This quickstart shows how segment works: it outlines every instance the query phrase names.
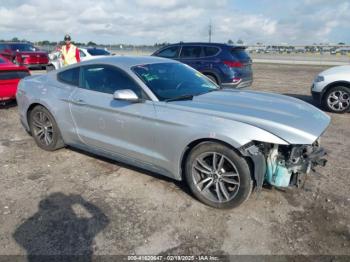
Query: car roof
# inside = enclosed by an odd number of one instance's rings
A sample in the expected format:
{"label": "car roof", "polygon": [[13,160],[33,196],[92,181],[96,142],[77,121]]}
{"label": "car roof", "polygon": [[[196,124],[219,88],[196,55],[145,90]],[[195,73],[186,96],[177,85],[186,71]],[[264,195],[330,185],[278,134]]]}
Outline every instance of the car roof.
{"label": "car roof", "polygon": [[151,56],[106,56],[104,57],[98,58],[74,64],[75,65],[85,65],[102,64],[106,64],[115,65],[119,67],[124,69],[128,69],[134,66],[141,65],[149,64],[164,63],[181,63],[174,60],[159,57]]}
{"label": "car roof", "polygon": [[233,45],[225,43],[207,42],[178,42],[180,43],[176,43],[167,45],[167,46],[176,45],[185,45],[183,46],[190,45],[201,45],[212,46],[223,47],[240,48],[246,48],[246,46],[240,45]]}
{"label": "car roof", "polygon": [[84,49],[89,50],[95,50],[93,49],[100,50],[105,50],[105,48],[93,47],[87,47]]}
{"label": "car roof", "polygon": [[78,47],[79,50],[87,51],[90,50],[103,50],[108,52],[110,51],[103,49],[105,48],[91,47],[85,47],[81,48],[83,47]]}

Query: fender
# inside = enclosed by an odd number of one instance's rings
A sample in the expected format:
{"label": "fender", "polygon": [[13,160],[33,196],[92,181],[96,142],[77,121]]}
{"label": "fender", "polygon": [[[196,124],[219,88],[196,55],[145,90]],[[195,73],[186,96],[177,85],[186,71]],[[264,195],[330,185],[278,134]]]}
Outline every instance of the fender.
{"label": "fender", "polygon": [[342,80],[338,81],[332,82],[325,86],[321,92],[321,100],[323,100],[325,93],[331,88],[337,86],[342,86],[350,88],[350,82],[345,80]]}

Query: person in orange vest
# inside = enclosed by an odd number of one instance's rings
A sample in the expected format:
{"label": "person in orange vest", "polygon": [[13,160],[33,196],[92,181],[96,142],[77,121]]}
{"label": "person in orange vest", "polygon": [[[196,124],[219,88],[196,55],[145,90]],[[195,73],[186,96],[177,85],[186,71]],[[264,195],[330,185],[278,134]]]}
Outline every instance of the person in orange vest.
{"label": "person in orange vest", "polygon": [[70,35],[65,35],[64,39],[65,43],[66,44],[62,46],[61,51],[61,58],[64,66],[70,65],[75,63],[80,62],[80,57],[79,50],[76,46],[71,43],[71,39]]}

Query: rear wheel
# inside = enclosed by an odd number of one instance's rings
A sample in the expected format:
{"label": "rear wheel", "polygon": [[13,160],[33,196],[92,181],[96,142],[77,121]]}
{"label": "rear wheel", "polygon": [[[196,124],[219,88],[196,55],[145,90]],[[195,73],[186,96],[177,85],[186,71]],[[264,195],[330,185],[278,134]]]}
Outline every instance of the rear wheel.
{"label": "rear wheel", "polygon": [[221,144],[213,142],[206,142],[198,145],[191,151],[186,163],[185,173],[187,182],[192,192],[199,200],[208,205],[217,208],[232,208],[238,206],[248,199],[252,190],[253,185],[250,172],[250,169],[245,159],[239,155],[230,148]]}
{"label": "rear wheel", "polygon": [[350,109],[350,89],[346,87],[342,86],[338,86],[331,88],[325,95],[323,101],[323,103],[326,109],[331,112],[338,113],[344,113],[349,111]]}
{"label": "rear wheel", "polygon": [[31,133],[37,145],[41,148],[48,151],[53,151],[63,147],[64,145],[61,135],[55,120],[51,114],[45,107],[41,106],[37,106],[29,113],[29,124]]}

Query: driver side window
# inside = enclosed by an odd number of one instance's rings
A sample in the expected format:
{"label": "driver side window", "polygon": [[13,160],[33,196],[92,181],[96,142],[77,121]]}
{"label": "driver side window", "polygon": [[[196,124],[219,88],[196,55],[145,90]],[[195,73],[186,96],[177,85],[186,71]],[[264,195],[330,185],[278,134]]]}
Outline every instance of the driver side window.
{"label": "driver side window", "polygon": [[119,69],[115,67],[107,65],[94,65],[82,67],[82,81],[81,88],[89,90],[103,93],[112,94],[118,90],[129,89],[135,92],[135,94],[140,98],[144,98],[145,100],[145,95],[141,88],[137,85],[135,81],[130,78],[126,73]]}

